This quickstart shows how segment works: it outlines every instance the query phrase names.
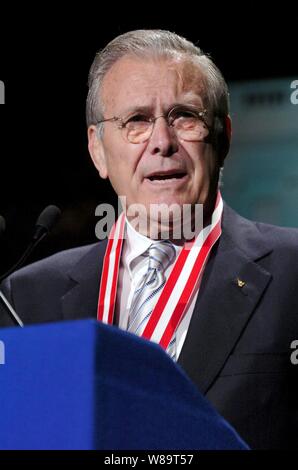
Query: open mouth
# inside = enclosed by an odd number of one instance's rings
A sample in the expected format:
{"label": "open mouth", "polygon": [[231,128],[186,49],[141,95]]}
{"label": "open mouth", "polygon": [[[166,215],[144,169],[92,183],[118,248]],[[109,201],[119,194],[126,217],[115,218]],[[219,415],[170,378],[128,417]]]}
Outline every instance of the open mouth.
{"label": "open mouth", "polygon": [[171,174],[163,174],[150,176],[147,178],[151,181],[160,180],[181,179],[187,174],[185,173],[175,173]]}
{"label": "open mouth", "polygon": [[177,173],[166,173],[154,174],[147,177],[147,179],[153,182],[156,181],[170,181],[179,180],[183,179],[186,175],[186,172],[181,172]]}

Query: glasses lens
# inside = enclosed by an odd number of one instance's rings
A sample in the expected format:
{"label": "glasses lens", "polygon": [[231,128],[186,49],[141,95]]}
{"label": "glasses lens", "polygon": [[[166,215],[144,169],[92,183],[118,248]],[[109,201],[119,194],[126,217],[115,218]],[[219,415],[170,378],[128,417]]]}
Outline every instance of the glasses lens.
{"label": "glasses lens", "polygon": [[178,136],[182,139],[188,141],[202,141],[209,135],[209,130],[207,126],[202,119],[199,113],[183,109],[185,110],[175,110],[171,116],[172,124]]}
{"label": "glasses lens", "polygon": [[150,136],[152,127],[152,123],[148,121],[138,121],[134,122],[131,122],[127,123],[124,129],[125,133],[126,131],[127,140],[132,143],[141,143],[147,141]]}
{"label": "glasses lens", "polygon": [[199,120],[198,119],[198,118],[192,122],[190,122],[186,123],[181,126],[174,126],[176,130],[177,135],[183,140],[188,141],[204,141],[208,135],[209,134],[209,130],[203,121]]}

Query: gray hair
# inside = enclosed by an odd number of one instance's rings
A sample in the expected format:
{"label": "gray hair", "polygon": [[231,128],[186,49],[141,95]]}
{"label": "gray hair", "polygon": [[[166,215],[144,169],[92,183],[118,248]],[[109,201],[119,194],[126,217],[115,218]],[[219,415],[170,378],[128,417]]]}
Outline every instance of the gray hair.
{"label": "gray hair", "polygon": [[106,47],[97,53],[90,70],[88,83],[89,89],[86,106],[86,112],[87,126],[98,123],[97,121],[103,119],[103,105],[101,101],[101,92],[103,80],[106,74],[113,65],[125,55],[135,56],[139,58],[171,58],[178,54],[184,54],[190,58],[195,59],[204,74],[207,99],[213,114],[224,116],[229,113],[229,97],[227,85],[220,71],[210,58],[198,47],[186,39],[174,33],[163,30],[135,30],[121,35],[112,40]]}

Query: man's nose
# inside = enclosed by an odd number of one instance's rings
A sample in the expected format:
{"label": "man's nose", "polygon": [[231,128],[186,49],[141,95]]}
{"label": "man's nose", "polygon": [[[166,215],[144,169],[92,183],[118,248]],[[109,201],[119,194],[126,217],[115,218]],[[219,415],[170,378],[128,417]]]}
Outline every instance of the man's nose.
{"label": "man's nose", "polygon": [[161,116],[155,120],[153,127],[152,133],[149,141],[148,148],[151,154],[154,155],[158,154],[166,157],[172,155],[177,152],[179,147],[177,137],[175,132],[173,128],[169,126],[165,118]]}

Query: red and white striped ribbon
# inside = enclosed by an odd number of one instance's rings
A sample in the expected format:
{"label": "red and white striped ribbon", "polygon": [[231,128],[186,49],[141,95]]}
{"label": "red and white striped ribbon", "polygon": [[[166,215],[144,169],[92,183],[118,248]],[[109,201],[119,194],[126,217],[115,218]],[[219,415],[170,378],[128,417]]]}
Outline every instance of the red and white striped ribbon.
{"label": "red and white striped ribbon", "polygon": [[[185,314],[195,289],[200,287],[203,271],[212,248],[221,235],[221,220],[223,208],[223,202],[219,190],[210,225],[200,232],[195,239],[185,244],[172,268],[170,275],[151,314],[142,336],[159,344],[166,350],[173,335]],[[120,259],[123,241],[126,214],[122,213],[114,225],[110,233],[103,264],[103,269],[100,287],[97,319],[112,325],[115,308]]]}

